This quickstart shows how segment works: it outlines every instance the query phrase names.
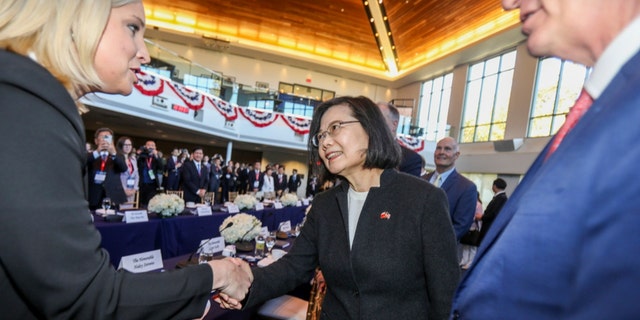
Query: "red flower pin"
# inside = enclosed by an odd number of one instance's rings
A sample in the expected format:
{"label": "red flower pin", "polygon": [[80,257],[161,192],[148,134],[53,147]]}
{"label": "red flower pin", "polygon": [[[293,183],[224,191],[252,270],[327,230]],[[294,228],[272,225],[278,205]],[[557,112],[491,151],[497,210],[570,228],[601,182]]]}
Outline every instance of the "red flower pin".
{"label": "red flower pin", "polygon": [[391,216],[391,214],[389,212],[385,211],[380,214],[380,219],[384,219],[389,220]]}

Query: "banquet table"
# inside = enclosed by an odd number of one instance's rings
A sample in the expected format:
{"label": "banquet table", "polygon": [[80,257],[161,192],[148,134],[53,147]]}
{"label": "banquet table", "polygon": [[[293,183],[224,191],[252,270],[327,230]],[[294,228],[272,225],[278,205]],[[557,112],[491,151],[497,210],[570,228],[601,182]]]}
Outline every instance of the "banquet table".
{"label": "banquet table", "polygon": [[[128,223],[122,222],[108,222],[96,215],[94,219],[94,224],[102,236],[102,247],[109,252],[111,261],[114,266],[118,265],[122,256],[130,255],[160,249],[164,259],[192,253],[196,250],[202,240],[220,236],[219,227],[230,214],[219,210],[221,207],[215,207],[211,216],[198,216],[190,213],[168,218],[150,218],[148,222]],[[290,221],[292,226],[303,221],[306,206],[286,207],[279,209],[268,207],[263,210],[250,210],[245,212],[255,216],[270,230],[276,230],[281,222]]]}

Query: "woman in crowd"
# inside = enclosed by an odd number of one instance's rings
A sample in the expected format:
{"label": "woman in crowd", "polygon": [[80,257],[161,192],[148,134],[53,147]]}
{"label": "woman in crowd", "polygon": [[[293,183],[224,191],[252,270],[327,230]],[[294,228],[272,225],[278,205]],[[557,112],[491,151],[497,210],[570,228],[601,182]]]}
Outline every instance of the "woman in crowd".
{"label": "woman in crowd", "polygon": [[253,306],[267,299],[281,295],[312,278],[314,270],[318,267],[323,271],[327,289],[322,308],[322,318],[331,319],[446,319],[449,315],[452,297],[459,279],[455,237],[448,212],[445,192],[421,179],[400,173],[395,170],[401,159],[400,150],[379,109],[373,101],[364,97],[339,97],[323,103],[316,110],[312,120],[309,147],[311,163],[322,162],[319,171],[324,179],[335,176],[344,181],[335,187],[317,195],[300,234],[288,254],[268,267],[253,270],[254,280],[245,306]]}
{"label": "woman in crowd", "polygon": [[109,261],[108,253],[100,247],[101,237],[91,221],[86,199],[83,172],[86,157],[85,130],[76,103],[78,98],[88,92],[102,92],[116,94],[130,94],[141,64],[150,60],[144,41],[145,15],[142,3],[138,0],[2,0],[0,7],[0,134],[3,147],[21,150],[24,157],[17,158],[7,153],[0,153],[0,163],[12,169],[0,171],[0,307],[3,319],[186,319],[203,316],[212,289],[217,288],[241,299],[247,291],[251,278],[249,269],[239,261],[219,260],[173,272],[138,274],[115,270]]}
{"label": "woman in crowd", "polygon": [[139,179],[136,156],[136,152],[134,152],[133,144],[131,138],[124,136],[119,138],[116,145],[119,155],[124,158],[127,166],[127,171],[123,172],[120,177],[124,189],[127,196],[127,202],[131,203],[134,202],[135,194],[137,192]]}

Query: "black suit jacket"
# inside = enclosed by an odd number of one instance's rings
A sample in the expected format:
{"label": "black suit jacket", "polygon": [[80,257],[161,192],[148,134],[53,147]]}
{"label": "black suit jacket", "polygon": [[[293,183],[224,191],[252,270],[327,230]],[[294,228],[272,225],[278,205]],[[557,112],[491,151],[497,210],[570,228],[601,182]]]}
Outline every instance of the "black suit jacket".
{"label": "black suit jacket", "polygon": [[402,153],[402,159],[401,163],[399,167],[399,171],[407,173],[415,176],[420,178],[422,171],[422,158],[417,152],[400,145]]}
{"label": "black suit jacket", "polygon": [[88,199],[90,207],[94,208],[101,206],[101,201],[105,196],[110,198],[113,203],[118,204],[127,202],[127,198],[120,178],[120,174],[128,169],[125,161],[123,155],[107,156],[105,163],[104,170],[106,174],[105,180],[99,184],[95,184],[95,180],[96,173],[100,171],[102,164],[102,160],[100,156],[96,158],[93,152],[88,154],[87,158],[88,178]]}
{"label": "black suit jacket", "polygon": [[[211,269],[205,265],[187,268],[180,271],[140,275],[122,271],[116,272],[110,262],[108,253],[100,247],[101,237],[92,222],[85,196],[86,166],[85,129],[75,104],[64,87],[46,70],[28,58],[0,50],[0,133],[1,145],[8,150],[21,150],[20,158],[11,152],[0,152],[0,163],[11,170],[0,170],[0,209],[0,307],[3,319],[179,319],[200,317],[209,298],[212,280]],[[56,155],[47,158],[47,165],[43,165],[41,154]]]}
{"label": "black suit jacket", "polygon": [[295,178],[292,174],[289,178],[288,184],[289,192],[295,193],[300,185],[301,185],[301,180],[299,175],[296,175]]}
{"label": "black suit jacket", "polygon": [[278,175],[277,173],[273,175],[274,183],[274,188],[276,191],[281,190],[283,191],[287,188],[288,184],[287,174],[282,174],[282,181],[279,180]]}
{"label": "black suit jacket", "polygon": [[[257,189],[257,191],[261,191],[263,183],[264,172],[259,172],[258,175],[258,179],[256,180],[256,173],[255,170],[252,170],[248,172],[248,190],[250,191],[254,191],[252,190]],[[255,182],[257,181],[259,186],[255,187]]]}
{"label": "black suit jacket", "polygon": [[318,195],[314,200],[301,234],[296,240],[289,253],[268,267],[252,269],[255,277],[245,306],[249,307],[267,299],[281,295],[312,278],[315,267],[320,266],[326,280],[327,290],[322,309],[322,319],[446,319],[450,310],[452,297],[459,280],[459,271],[456,249],[456,242],[447,209],[447,201],[444,192],[425,181],[393,170],[385,170],[381,177],[381,186],[370,190],[359,218],[353,244],[350,249],[348,233],[348,194],[349,184],[345,182]]}
{"label": "black suit jacket", "polygon": [[502,192],[502,193],[495,195],[487,206],[482,217],[482,225],[480,233],[480,243],[488,231],[499,212],[508,199],[506,193]]}
{"label": "black suit jacket", "polygon": [[190,202],[201,203],[201,198],[197,194],[198,189],[203,189],[207,190],[209,182],[209,171],[205,164],[201,162],[201,169],[199,174],[194,161],[186,161],[182,168],[182,182],[185,202]]}

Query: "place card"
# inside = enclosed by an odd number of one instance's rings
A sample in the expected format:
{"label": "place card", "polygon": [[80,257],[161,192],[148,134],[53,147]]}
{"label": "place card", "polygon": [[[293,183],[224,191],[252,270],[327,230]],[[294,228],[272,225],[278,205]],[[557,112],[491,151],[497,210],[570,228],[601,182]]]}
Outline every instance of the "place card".
{"label": "place card", "polygon": [[163,263],[161,251],[160,249],[126,256],[122,257],[119,264],[118,269],[123,269],[133,273],[141,273],[164,268],[163,267]]}
{"label": "place card", "polygon": [[241,212],[236,204],[229,204],[225,206],[227,207],[228,213],[232,214]]}
{"label": "place card", "polygon": [[122,210],[130,209],[134,209],[134,204],[132,203],[122,203],[119,205],[119,209]]}
{"label": "place card", "polygon": [[257,211],[264,210],[264,204],[262,202],[258,202],[255,206],[255,210]]}
{"label": "place card", "polygon": [[291,221],[289,220],[285,221],[284,221],[279,224],[278,230],[284,232],[290,232],[291,230]]}
{"label": "place card", "polygon": [[197,215],[200,216],[211,216],[212,214],[212,210],[210,206],[198,206],[196,209]]}
{"label": "place card", "polygon": [[302,205],[308,206],[310,202],[309,203],[309,199],[303,199],[302,203],[304,204]]}
{"label": "place card", "polygon": [[302,201],[298,200],[296,203],[297,208],[298,207],[302,206]]}
{"label": "place card", "polygon": [[125,212],[124,222],[129,223],[148,222],[148,215],[146,210],[129,210]]}
{"label": "place card", "polygon": [[200,244],[200,248],[199,252],[202,251],[207,252],[211,252],[215,253],[224,251],[225,245],[224,238],[220,236],[221,237],[217,237],[208,239],[201,240]]}
{"label": "place card", "polygon": [[282,203],[278,201],[274,203],[274,208],[277,209],[282,209],[283,207]]}
{"label": "place card", "polygon": [[268,234],[269,236],[269,231],[267,226],[264,226],[261,228],[260,235],[262,235],[266,237]]}

